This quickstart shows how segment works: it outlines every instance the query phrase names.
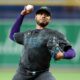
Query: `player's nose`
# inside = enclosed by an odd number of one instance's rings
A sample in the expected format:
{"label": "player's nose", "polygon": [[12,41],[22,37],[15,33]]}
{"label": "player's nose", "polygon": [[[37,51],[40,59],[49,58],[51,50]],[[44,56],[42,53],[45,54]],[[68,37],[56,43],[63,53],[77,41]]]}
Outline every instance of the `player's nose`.
{"label": "player's nose", "polygon": [[44,18],[47,16],[44,12],[41,16]]}

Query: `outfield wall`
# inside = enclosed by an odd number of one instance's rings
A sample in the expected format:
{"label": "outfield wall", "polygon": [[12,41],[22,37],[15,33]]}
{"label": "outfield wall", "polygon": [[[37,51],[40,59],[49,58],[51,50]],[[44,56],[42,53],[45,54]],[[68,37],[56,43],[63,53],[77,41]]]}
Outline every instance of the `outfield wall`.
{"label": "outfield wall", "polygon": [[[71,66],[75,65],[73,66],[80,66],[80,53],[79,55],[80,51],[80,15],[79,13],[80,7],[75,7],[74,10],[72,6],[70,11],[66,11],[69,10],[69,7],[61,6],[63,7],[56,6],[58,7],[54,6],[48,6],[50,7],[53,14],[52,16],[52,20],[50,24],[48,26],[49,28],[58,30],[63,33],[64,33],[64,34],[67,38],[74,48],[76,52],[76,57],[74,59],[70,60],[64,60],[58,61],[56,62],[52,60],[51,63],[53,65],[58,65],[56,66],[62,65],[62,66],[64,65]],[[23,7],[24,6],[0,6],[0,15],[1,13],[0,18],[0,66],[16,66],[18,63],[20,57],[22,53],[22,46],[13,42],[9,39],[9,33],[13,23],[14,23],[16,19],[19,15],[20,11]],[[34,29],[35,27],[35,23],[34,19],[33,21],[35,12],[39,7],[40,6],[36,6],[35,9],[35,11],[30,15],[26,16],[22,25],[21,30],[22,31],[24,31],[30,29]],[[71,11],[72,9],[72,13]]]}

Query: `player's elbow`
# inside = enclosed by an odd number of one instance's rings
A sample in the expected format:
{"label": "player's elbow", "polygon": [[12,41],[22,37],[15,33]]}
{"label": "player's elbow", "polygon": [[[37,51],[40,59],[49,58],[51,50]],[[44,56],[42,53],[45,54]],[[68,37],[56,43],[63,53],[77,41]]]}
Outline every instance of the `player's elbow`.
{"label": "player's elbow", "polygon": [[75,51],[74,51],[72,55],[71,57],[70,55],[70,59],[74,58],[76,56]]}
{"label": "player's elbow", "polygon": [[68,59],[72,59],[76,56],[74,52],[73,54],[66,58]]}
{"label": "player's elbow", "polygon": [[72,49],[70,49],[66,52],[64,54],[64,59],[71,59],[75,57],[76,55],[75,50],[71,48]]}

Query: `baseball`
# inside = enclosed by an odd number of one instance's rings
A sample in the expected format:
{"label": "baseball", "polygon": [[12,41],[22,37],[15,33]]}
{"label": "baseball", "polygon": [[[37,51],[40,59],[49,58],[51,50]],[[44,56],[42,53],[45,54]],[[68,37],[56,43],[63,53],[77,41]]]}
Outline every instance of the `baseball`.
{"label": "baseball", "polygon": [[34,8],[34,6],[32,5],[29,5],[25,6],[25,9],[28,10],[33,10]]}

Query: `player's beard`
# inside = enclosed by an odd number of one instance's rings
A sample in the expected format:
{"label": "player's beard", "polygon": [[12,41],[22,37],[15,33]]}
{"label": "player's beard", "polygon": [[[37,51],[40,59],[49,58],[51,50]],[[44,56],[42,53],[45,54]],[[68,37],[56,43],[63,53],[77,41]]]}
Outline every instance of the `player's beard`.
{"label": "player's beard", "polygon": [[50,22],[41,22],[37,20],[36,19],[36,23],[42,27],[46,27],[49,23]]}

